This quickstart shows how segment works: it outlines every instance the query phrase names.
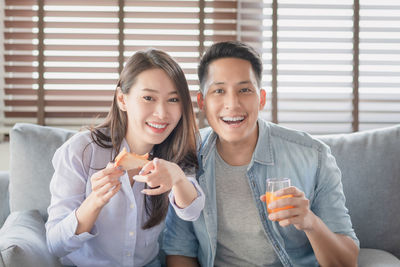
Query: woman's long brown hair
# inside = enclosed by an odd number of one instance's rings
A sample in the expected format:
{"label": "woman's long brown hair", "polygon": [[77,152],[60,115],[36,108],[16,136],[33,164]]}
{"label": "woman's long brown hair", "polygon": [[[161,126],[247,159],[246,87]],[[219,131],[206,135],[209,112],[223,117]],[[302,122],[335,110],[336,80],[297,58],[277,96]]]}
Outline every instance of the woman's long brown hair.
{"label": "woman's long brown hair", "polygon": [[[196,141],[198,137],[198,129],[196,125],[189,89],[183,71],[179,66],[169,55],[162,51],[154,49],[144,51],[140,51],[134,54],[127,62],[120,76],[117,86],[121,88],[123,94],[129,94],[131,88],[134,84],[138,75],[144,71],[151,69],[163,69],[173,82],[178,92],[182,109],[182,116],[174,130],[171,133],[162,143],[158,144],[153,147],[152,156],[161,158],[176,163],[186,172],[193,172],[198,166],[196,151]],[[109,112],[104,122],[96,127],[91,128],[91,135],[94,142],[98,145],[104,148],[111,148],[116,152],[120,151],[121,144],[126,135],[128,123],[126,112],[119,109],[117,101],[117,89],[114,94],[114,98]],[[145,197],[145,208],[149,218],[141,228],[147,229],[159,224],[166,216],[168,209],[168,192],[158,195]],[[104,131],[105,127],[109,131]],[[119,153],[114,153],[114,156]]]}

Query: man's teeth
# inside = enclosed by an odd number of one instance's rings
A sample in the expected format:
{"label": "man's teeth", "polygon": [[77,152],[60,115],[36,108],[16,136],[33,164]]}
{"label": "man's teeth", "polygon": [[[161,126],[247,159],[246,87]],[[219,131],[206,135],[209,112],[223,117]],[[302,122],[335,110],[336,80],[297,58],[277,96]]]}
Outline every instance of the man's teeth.
{"label": "man's teeth", "polygon": [[168,125],[166,124],[156,124],[148,122],[147,124],[152,127],[155,128],[162,129],[160,128],[164,128]]}
{"label": "man's teeth", "polygon": [[223,117],[222,120],[229,122],[233,122],[240,121],[244,120],[244,116],[241,116],[237,117]]}

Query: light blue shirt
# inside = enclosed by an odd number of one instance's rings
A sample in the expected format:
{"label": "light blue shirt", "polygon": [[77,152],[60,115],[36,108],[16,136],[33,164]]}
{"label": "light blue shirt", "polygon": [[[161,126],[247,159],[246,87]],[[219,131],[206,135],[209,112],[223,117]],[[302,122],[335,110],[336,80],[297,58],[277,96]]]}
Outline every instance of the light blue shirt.
{"label": "light blue shirt", "polygon": [[[144,196],[141,192],[144,187],[144,183],[136,182],[131,187],[127,173],[120,177],[121,188],[102,209],[91,232],[87,232],[77,235],[75,233],[78,224],[75,214],[76,210],[91,192],[91,186],[90,177],[96,172],[104,168],[111,159],[111,149],[101,148],[91,140],[90,133],[88,131],[78,133],[57,150],[53,158],[54,174],[50,184],[51,198],[51,203],[48,209],[49,218],[46,224],[47,240],[49,250],[59,258],[64,265],[91,266],[156,266],[160,264],[158,257],[159,249],[158,238],[165,225],[164,221],[158,225],[144,231],[141,226],[149,219],[144,207]],[[182,210],[175,205],[173,191],[169,196],[170,203],[181,219],[188,220],[196,220],[204,206],[204,194],[195,179],[189,177],[190,181],[194,184],[198,192],[198,196],[191,205]],[[124,139],[121,148],[125,147],[129,152],[129,147]]]}
{"label": "light blue shirt", "polygon": [[[340,171],[333,156],[331,155],[329,147],[305,133],[292,130],[258,119],[259,130],[258,141],[246,174],[254,202],[247,204],[256,206],[265,234],[272,245],[281,262],[285,266],[318,266],[313,250],[304,232],[296,229],[293,225],[286,227],[281,227],[278,222],[269,221],[265,203],[259,200],[260,196],[265,193],[267,178],[280,177],[289,177],[292,184],[304,192],[306,197],[310,200],[310,208],[327,226],[332,232],[346,235],[350,237],[358,244],[358,240],[353,229],[348,211],[345,205],[345,198],[342,188]],[[168,213],[163,241],[163,249],[167,255],[182,255],[190,257],[197,257],[202,266],[213,266],[216,252],[217,238],[217,222],[218,218],[216,200],[215,179],[215,155],[217,134],[209,128],[201,129],[202,143],[199,152],[199,163],[198,180],[206,196],[206,204],[198,220],[193,222],[181,221],[173,210]]]}

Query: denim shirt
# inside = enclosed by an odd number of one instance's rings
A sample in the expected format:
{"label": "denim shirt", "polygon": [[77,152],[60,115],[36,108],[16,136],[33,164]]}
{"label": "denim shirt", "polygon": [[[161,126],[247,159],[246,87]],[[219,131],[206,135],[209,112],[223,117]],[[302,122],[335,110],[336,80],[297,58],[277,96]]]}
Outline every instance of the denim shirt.
{"label": "denim shirt", "polygon": [[[292,225],[285,227],[281,227],[278,222],[269,221],[265,203],[259,200],[260,196],[265,193],[267,178],[282,177],[287,177],[291,179],[291,184],[304,192],[306,197],[310,202],[310,208],[327,226],[332,232],[347,235],[360,245],[352,226],[345,203],[341,180],[341,173],[328,146],[305,133],[288,129],[259,119],[258,124],[259,134],[257,144],[246,174],[253,197],[254,202],[248,205],[256,205],[265,234],[271,243],[283,266],[319,266],[312,248],[304,231],[298,230]],[[217,240],[217,212],[215,182],[215,159],[217,134],[210,128],[201,130],[202,143],[199,150],[199,170],[196,177],[206,196],[205,206],[198,220],[191,222],[184,221],[178,218],[173,210],[170,210],[166,220],[166,226],[163,242],[163,249],[167,255],[181,255],[191,257],[197,257],[202,266],[213,266],[216,252]]]}

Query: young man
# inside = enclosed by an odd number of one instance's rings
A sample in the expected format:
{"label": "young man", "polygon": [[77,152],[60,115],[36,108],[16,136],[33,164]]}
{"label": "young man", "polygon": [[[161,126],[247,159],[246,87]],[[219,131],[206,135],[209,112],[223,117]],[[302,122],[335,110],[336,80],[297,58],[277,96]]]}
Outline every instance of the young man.
{"label": "young man", "polygon": [[[304,133],[288,129],[259,119],[258,114],[263,108],[266,102],[266,93],[261,87],[262,65],[261,59],[254,49],[245,44],[237,42],[225,42],[212,45],[201,60],[198,70],[201,88],[198,98],[199,107],[204,110],[211,128],[202,129],[202,142],[199,152],[199,182],[206,195],[206,205],[199,219],[194,222],[186,222],[179,219],[172,210],[167,217],[167,227],[164,235],[163,248],[167,255],[167,265],[172,266],[273,266],[356,266],[358,255],[358,240],[354,232],[345,204],[341,181],[341,174],[328,147]],[[280,195],[290,195],[294,196],[272,202],[269,207],[273,209],[290,205],[292,208],[268,214],[265,203],[266,178],[287,177],[291,179],[292,186],[280,191]]]}

